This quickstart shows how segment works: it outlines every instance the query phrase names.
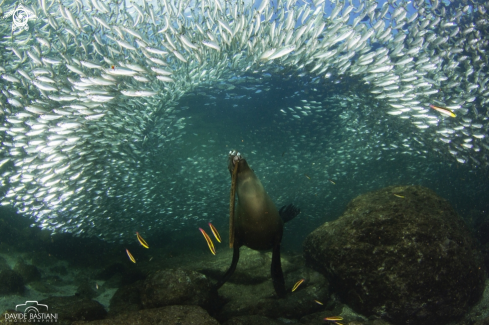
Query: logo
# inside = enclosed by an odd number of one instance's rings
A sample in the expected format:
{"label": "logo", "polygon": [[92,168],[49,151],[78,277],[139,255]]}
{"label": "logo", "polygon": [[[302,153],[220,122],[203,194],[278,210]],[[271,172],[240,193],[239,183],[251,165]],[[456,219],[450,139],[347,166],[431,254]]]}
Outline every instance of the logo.
{"label": "logo", "polygon": [[43,304],[39,304],[38,301],[27,301],[23,304],[17,304],[15,308],[15,312],[10,312],[4,313],[5,317],[5,323],[56,323],[58,319],[58,313],[49,313],[48,305]]}
{"label": "logo", "polygon": [[13,33],[17,28],[21,31],[24,30],[29,30],[28,21],[30,18],[34,18],[35,16],[34,12],[33,12],[29,9],[28,9],[21,4],[14,9],[6,13],[5,12],[4,18],[7,18],[11,16],[13,17],[12,28]]}

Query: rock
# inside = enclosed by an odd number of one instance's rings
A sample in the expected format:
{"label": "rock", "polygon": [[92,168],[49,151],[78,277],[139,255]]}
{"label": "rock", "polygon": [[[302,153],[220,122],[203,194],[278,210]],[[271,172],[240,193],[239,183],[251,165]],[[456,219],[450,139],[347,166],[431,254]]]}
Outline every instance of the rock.
{"label": "rock", "polygon": [[109,314],[110,318],[120,314],[134,312],[143,309],[140,294],[141,296],[141,290],[143,283],[141,281],[128,285],[124,286],[118,289],[113,296],[110,301]]}
{"label": "rock", "polygon": [[59,260],[54,256],[50,254],[43,249],[41,249],[31,256],[30,255],[31,263],[34,265],[41,267],[49,267],[56,264],[60,263],[60,260]]}
{"label": "rock", "polygon": [[[270,270],[271,264],[271,252],[256,251],[245,247],[240,247],[240,259],[235,272],[227,282],[228,283],[247,285],[253,285],[263,283],[269,281],[271,278]],[[204,274],[216,281],[221,279],[231,265],[232,257],[232,251],[231,249],[225,250],[213,259],[213,263],[205,263],[201,265],[197,265],[197,271]],[[284,274],[286,274],[298,268],[296,263],[291,263],[282,253],[281,263]]]}
{"label": "rock", "polygon": [[55,266],[50,268],[50,271],[53,273],[58,273],[59,275],[63,275],[63,276],[68,274],[68,272],[65,266],[59,265],[60,266]]}
{"label": "rock", "polygon": [[479,218],[480,220],[475,230],[476,230],[477,239],[478,239],[481,246],[481,250],[484,260],[484,262],[486,270],[489,270],[489,220],[486,215],[484,215]]}
{"label": "rock", "polygon": [[58,313],[58,324],[62,325],[66,324],[66,325],[70,324],[74,321],[86,320],[87,321],[102,319],[106,317],[107,313],[103,306],[99,302],[82,297],[72,296],[67,296],[63,297],[57,296],[55,297],[51,297],[38,302],[41,304],[45,304],[49,306],[49,313]]}
{"label": "rock", "polygon": [[5,270],[9,270],[10,268],[6,260],[1,256],[0,257],[0,271]]}
{"label": "rock", "polygon": [[50,276],[43,277],[43,281],[50,285],[59,286],[65,285],[66,283],[58,276],[54,275],[50,275]]}
{"label": "rock", "polygon": [[[391,325],[390,323],[384,320],[380,319],[376,319],[370,322],[369,323],[369,324],[376,325]],[[349,325],[354,325],[350,323]]]}
{"label": "rock", "polygon": [[39,281],[41,278],[41,274],[37,267],[33,265],[29,265],[24,262],[25,261],[19,260],[15,266],[14,269],[16,271],[23,277],[24,283],[28,283],[34,281]]}
{"label": "rock", "polygon": [[96,291],[96,289],[95,284],[92,284],[88,281],[82,281],[77,288],[76,295],[82,297],[84,297],[90,299],[95,297],[100,293]]}
{"label": "rock", "polygon": [[130,269],[125,271],[122,275],[120,282],[121,285],[127,285],[137,282],[135,281],[143,280],[147,277],[146,276],[140,269]]}
{"label": "rock", "polygon": [[154,308],[171,305],[198,305],[208,309],[212,305],[212,301],[218,298],[211,291],[211,283],[206,276],[198,272],[180,269],[164,269],[156,272],[148,277],[143,284],[141,296],[141,301],[144,308]]}
{"label": "rock", "polygon": [[489,325],[489,317],[485,318],[485,319],[475,322],[474,325]]}
{"label": "rock", "polygon": [[221,324],[224,325],[278,325],[285,324],[268,318],[264,316],[254,315],[248,315],[246,316],[242,316],[234,317],[223,323]]}
{"label": "rock", "polygon": [[[128,285],[140,280],[145,280],[146,276],[140,269],[134,268],[127,268],[121,269],[116,266],[114,266],[107,270],[103,271],[98,274],[96,278],[103,279],[112,274],[107,280],[104,284],[105,287],[110,288],[118,288],[125,285]],[[119,271],[115,272],[116,268]]]}
{"label": "rock", "polygon": [[121,274],[125,272],[126,268],[124,264],[120,263],[112,263],[104,268],[104,269],[95,276],[95,279],[106,280],[110,279],[112,277],[117,274]]}
{"label": "rock", "polygon": [[29,287],[34,290],[44,293],[51,293],[56,291],[57,290],[44,281],[35,281],[30,283],[29,282]]}
{"label": "rock", "polygon": [[198,325],[220,325],[217,321],[208,314],[205,310],[198,306],[184,306],[174,305],[165,307],[143,310],[126,314],[113,318],[90,322],[75,322],[71,325],[132,325],[136,324],[141,325],[175,325],[179,324],[183,325],[187,324]]}
{"label": "rock", "polygon": [[11,322],[13,323],[17,316],[18,312],[14,309],[6,309],[0,316],[0,323],[6,323]]}
{"label": "rock", "polygon": [[472,324],[475,322],[481,322],[485,318],[489,316],[489,279],[486,281],[485,288],[482,299],[473,307],[471,309],[465,316],[463,320],[458,323],[462,325],[467,324]]}
{"label": "rock", "polygon": [[489,243],[487,244],[486,244],[481,248],[481,252],[483,256],[484,262],[484,263],[486,270],[489,270]]}
{"label": "rock", "polygon": [[476,231],[476,235],[481,244],[482,245],[489,244],[489,222],[488,215],[486,214],[481,214],[477,219]]}
{"label": "rock", "polygon": [[474,241],[462,220],[446,201],[427,188],[416,186],[400,186],[387,188],[359,196],[350,202],[344,214],[336,221],[325,223],[307,236],[304,245],[304,254],[307,263],[330,279],[335,291],[355,310],[367,315],[376,314],[391,322],[399,324],[439,324],[455,320],[461,316],[480,299],[484,286],[484,273],[481,255],[475,248]]}
{"label": "rock", "polygon": [[334,323],[329,322],[325,322],[325,318],[338,316],[344,319],[338,322],[343,324],[354,325],[360,325],[368,323],[368,319],[362,315],[358,314],[346,305],[340,303],[336,303],[333,309],[329,310],[329,309],[305,316],[300,319],[300,324],[317,325],[322,325],[326,324],[335,325]]}
{"label": "rock", "polygon": [[[329,298],[328,285],[323,276],[312,270],[305,268],[300,272],[286,275],[286,285],[289,292],[286,297],[281,299],[277,298],[271,280],[263,283],[252,285],[240,285],[232,283],[227,283],[218,291],[226,303],[215,317],[218,321],[223,322],[238,316],[253,315],[263,316],[275,319],[282,317],[294,319],[298,319],[308,314],[322,310],[329,305]],[[306,279],[295,292],[291,293],[291,289],[295,282],[302,278]],[[314,300],[321,301],[323,305],[317,304]]]}
{"label": "rock", "polygon": [[15,294],[23,294],[25,289],[24,284],[23,278],[18,272],[11,270],[7,269],[0,272],[0,295]]}

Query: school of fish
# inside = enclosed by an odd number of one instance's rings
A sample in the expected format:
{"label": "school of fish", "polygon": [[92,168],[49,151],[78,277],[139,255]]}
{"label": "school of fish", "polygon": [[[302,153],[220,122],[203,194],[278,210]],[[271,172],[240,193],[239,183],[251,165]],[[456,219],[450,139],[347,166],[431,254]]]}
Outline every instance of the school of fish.
{"label": "school of fish", "polygon": [[[294,200],[314,218],[320,218],[335,199],[353,196],[343,185],[348,181],[369,189],[388,184],[385,179],[364,175],[363,166],[403,160],[403,166],[420,174],[425,160],[433,154],[445,161],[474,168],[489,168],[488,114],[489,90],[488,56],[489,24],[486,1],[336,1],[257,0],[258,3],[228,0],[163,0],[159,1],[97,0],[27,0],[22,3],[0,0],[0,141],[0,202],[31,218],[34,225],[52,231],[99,237],[109,241],[132,240],[136,229],[147,234],[190,227],[194,232],[196,223],[220,220],[226,225],[229,178],[225,165],[227,152],[233,148],[243,152],[278,205]],[[267,103],[267,99],[286,90],[288,94]],[[23,20],[28,20],[23,29],[13,26]],[[294,191],[285,191],[292,183]]]}

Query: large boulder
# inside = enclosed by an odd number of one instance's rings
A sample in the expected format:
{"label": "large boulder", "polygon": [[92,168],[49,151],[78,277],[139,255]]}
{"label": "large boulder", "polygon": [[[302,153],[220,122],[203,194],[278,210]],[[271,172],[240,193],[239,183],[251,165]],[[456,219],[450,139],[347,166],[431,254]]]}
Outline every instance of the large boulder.
{"label": "large boulder", "polygon": [[476,231],[477,239],[478,239],[481,246],[481,251],[483,255],[485,267],[486,267],[486,270],[489,270],[489,217],[486,215],[482,215],[481,217],[480,215],[480,220],[476,227]]}
{"label": "large boulder", "polygon": [[27,283],[35,281],[39,281],[41,278],[41,274],[37,267],[33,265],[26,264],[23,260],[19,260],[15,266],[13,270],[17,272],[23,277],[24,283]]}
{"label": "large boulder", "polygon": [[212,289],[212,285],[208,278],[204,275],[195,271],[180,269],[164,269],[156,272],[151,275],[144,281],[141,292],[141,302],[144,309],[161,307],[171,305],[198,305],[205,308],[209,308],[217,297],[217,293]]}
{"label": "large boulder", "polygon": [[489,325],[489,317],[488,317],[484,319],[476,322],[474,325]]}
{"label": "large boulder", "polygon": [[324,304],[328,304],[328,291],[326,286],[312,284],[302,285],[305,287],[299,288],[295,293],[288,293],[286,297],[278,299],[274,291],[267,288],[272,284],[265,283],[260,285],[246,286],[232,284],[227,288],[236,288],[236,293],[234,297],[225,292],[225,297],[231,296],[233,299],[228,301],[220,311],[216,318],[221,321],[229,319],[236,316],[253,315],[258,315],[273,318],[278,318],[282,317],[294,319],[298,319],[305,315],[315,312],[324,308],[313,300],[318,300]]}
{"label": "large boulder", "polygon": [[24,284],[23,277],[17,272],[9,269],[5,269],[0,272],[0,295],[17,294],[23,294],[25,289]]}
{"label": "large boulder", "polygon": [[0,271],[7,269],[11,269],[10,268],[6,260],[1,256],[0,257]]}
{"label": "large boulder", "polygon": [[[255,251],[244,246],[240,248],[240,257],[239,262],[235,271],[226,283],[231,283],[245,285],[251,285],[260,284],[271,280],[271,275],[270,271],[272,255],[271,251]],[[233,249],[225,249],[217,255],[213,257],[213,262],[209,264],[208,260],[202,260],[203,263],[199,265],[197,261],[193,267],[198,271],[217,281],[221,279],[230,267],[233,253]],[[282,254],[281,263],[284,274],[286,274],[298,268],[293,264]]]}
{"label": "large boulder", "polygon": [[285,323],[281,322],[268,318],[264,316],[254,315],[249,315],[245,316],[240,316],[234,317],[223,323],[223,325],[281,325]]}
{"label": "large boulder", "polygon": [[115,292],[110,301],[109,314],[109,318],[120,314],[128,313],[136,311],[143,309],[141,301],[141,293],[142,281],[140,281],[135,283],[121,287]]}
{"label": "large boulder", "polygon": [[[219,291],[220,295],[226,303],[215,316],[218,321],[223,322],[238,316],[256,315],[276,319],[280,318],[299,319],[304,316],[322,310],[331,304],[327,281],[319,273],[307,268],[302,269],[287,275],[286,279],[287,295],[282,298],[278,298],[272,284],[271,278],[266,282],[258,284],[246,284],[226,283]],[[290,292],[293,286],[300,278],[305,280],[294,292]],[[324,304],[322,305],[318,304],[315,300]]]}
{"label": "large boulder", "polygon": [[57,324],[66,325],[71,325],[73,321],[88,321],[106,318],[107,313],[103,306],[99,302],[82,297],[74,296],[56,296],[54,297],[50,297],[39,302],[39,304],[43,304],[48,305],[50,313],[54,313],[58,314]]}
{"label": "large boulder", "polygon": [[112,318],[90,322],[75,322],[70,325],[132,325],[136,324],[141,325],[158,325],[175,324],[212,325],[220,325],[217,321],[208,314],[205,310],[198,306],[183,306],[176,305],[165,307],[143,310],[122,315]]}
{"label": "large boulder", "polygon": [[396,186],[361,195],[350,202],[345,212],[338,220],[325,223],[307,236],[304,245],[304,255],[308,264],[331,279],[332,286],[342,299],[356,310],[367,315],[375,314],[396,324],[440,324],[459,318],[480,299],[484,288],[485,275],[480,252],[476,250],[473,238],[462,220],[455,212],[449,203],[427,188],[416,186]]}

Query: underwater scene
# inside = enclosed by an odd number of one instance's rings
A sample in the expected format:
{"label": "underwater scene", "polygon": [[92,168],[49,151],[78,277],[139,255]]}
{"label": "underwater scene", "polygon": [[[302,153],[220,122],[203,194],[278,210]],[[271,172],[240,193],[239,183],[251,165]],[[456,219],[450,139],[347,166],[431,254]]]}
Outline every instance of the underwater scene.
{"label": "underwater scene", "polygon": [[117,324],[212,324],[445,325],[489,325],[489,55],[489,3],[481,0],[444,1],[303,0],[0,0],[0,323]]}

